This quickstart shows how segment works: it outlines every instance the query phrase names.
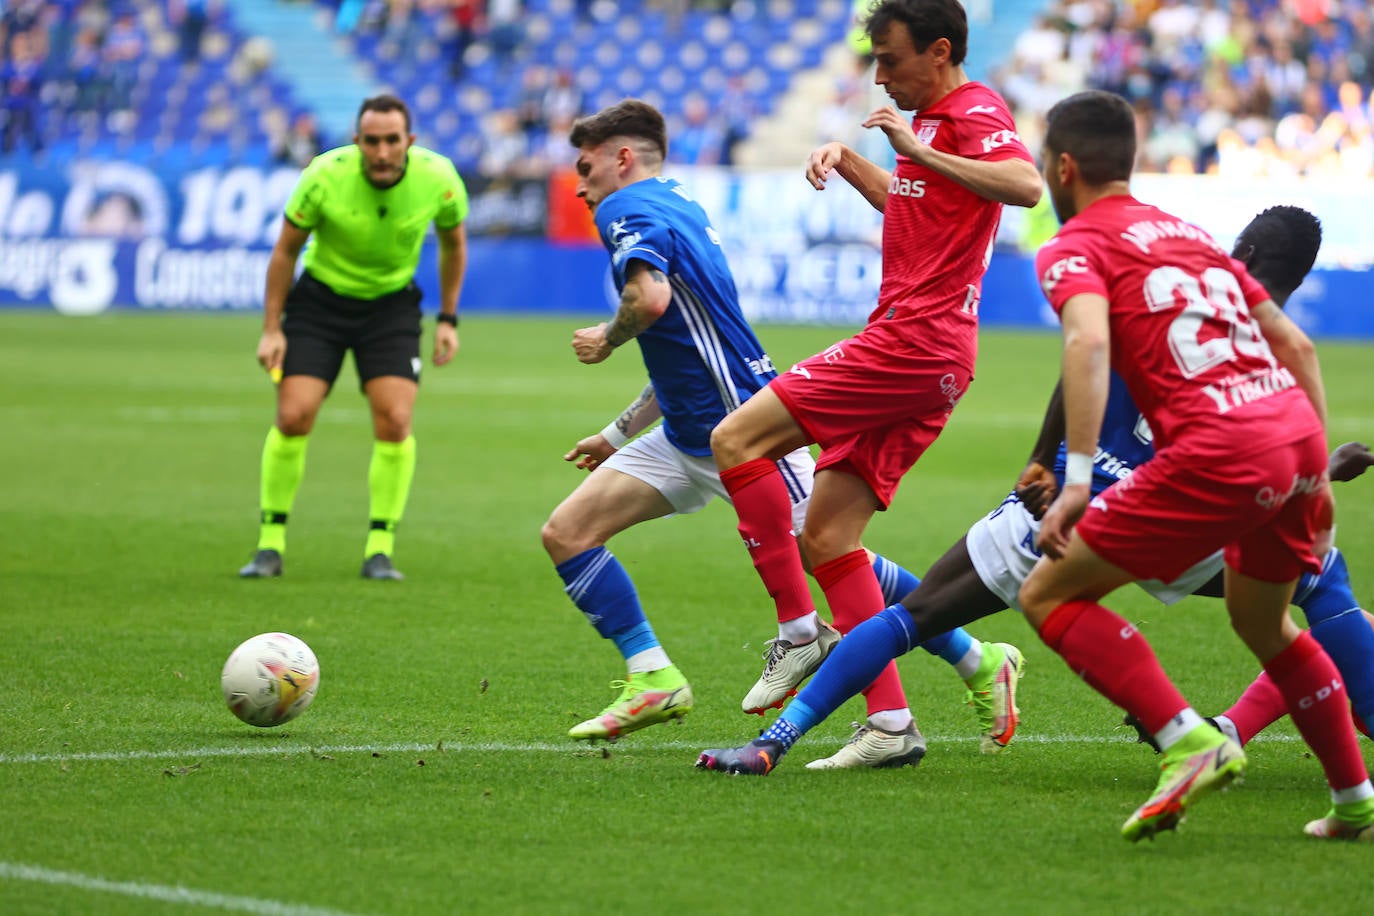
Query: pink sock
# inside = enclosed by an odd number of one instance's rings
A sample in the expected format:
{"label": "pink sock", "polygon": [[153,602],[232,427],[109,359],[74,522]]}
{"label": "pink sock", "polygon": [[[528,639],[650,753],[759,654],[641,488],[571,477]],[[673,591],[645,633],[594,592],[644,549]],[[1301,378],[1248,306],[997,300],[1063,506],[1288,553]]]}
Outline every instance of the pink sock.
{"label": "pink sock", "polygon": [[1338,791],[1360,785],[1369,777],[1351,723],[1347,694],[1337,669],[1309,632],[1303,631],[1293,644],[1265,665],[1265,669],[1286,701],[1292,719],[1308,745],[1321,763],[1331,788]]}
{"label": "pink sock", "polygon": [[738,529],[750,553],[753,564],[775,604],[778,622],[783,622],[811,614],[815,609],[806,575],[792,530],[791,501],[784,481],[775,462],[765,458],[757,458],[722,471],[720,477],[733,502],[739,520]]}
{"label": "pink sock", "polygon": [[[835,626],[841,633],[847,633],[864,621],[883,610],[884,600],[880,586],[866,552],[862,548],[817,566],[814,571],[815,578],[825,593]],[[889,663],[878,677],[863,691],[869,715],[882,711],[906,709],[908,705],[895,662]]]}
{"label": "pink sock", "polygon": [[1107,699],[1136,717],[1149,733],[1157,733],[1189,705],[1161,668],[1151,647],[1135,627],[1108,609],[1091,601],[1072,601],[1056,607],[1040,628],[1041,639],[1062,656],[1070,668]]}
{"label": "pink sock", "polygon": [[1262,672],[1223,715],[1234,724],[1242,744],[1248,743],[1253,737],[1282,717],[1288,714],[1288,708],[1283,696],[1266,671]]}

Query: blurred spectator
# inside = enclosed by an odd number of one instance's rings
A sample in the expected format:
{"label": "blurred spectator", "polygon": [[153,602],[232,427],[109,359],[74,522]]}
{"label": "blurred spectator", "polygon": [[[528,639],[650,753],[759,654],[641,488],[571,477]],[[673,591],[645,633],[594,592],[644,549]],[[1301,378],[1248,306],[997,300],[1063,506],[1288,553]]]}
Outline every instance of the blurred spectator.
{"label": "blurred spectator", "polygon": [[1164,91],[1160,110],[1154,114],[1150,130],[1140,147],[1141,155],[1138,166],[1144,171],[1164,171],[1173,160],[1181,160],[1190,164],[1189,171],[1195,169],[1199,159],[1200,148],[1197,136],[1189,117],[1182,90],[1176,87],[1170,87]]}
{"label": "blurred spectator", "polygon": [[527,174],[529,167],[529,147],[526,133],[521,130],[518,118],[513,110],[501,109],[489,113],[486,117],[483,131],[484,143],[478,166],[479,173],[488,178],[515,177]]}
{"label": "blurred spectator", "polygon": [[484,0],[449,0],[452,31],[448,48],[448,53],[450,64],[450,76],[455,80],[461,79],[465,70],[465,55],[480,31],[485,26],[484,13]]}
{"label": "blurred spectator", "polygon": [[273,153],[273,159],[278,162],[294,165],[303,170],[317,155],[326,149],[314,115],[307,111],[296,114],[289,128],[279,141]]}
{"label": "blurred spectator", "polygon": [[20,31],[9,36],[8,56],[0,68],[0,82],[3,86],[4,96],[0,114],[4,117],[3,132],[0,146],[6,154],[24,146],[33,151],[41,151],[43,144],[39,122],[41,109],[40,96],[43,86],[43,61],[39,29]]}
{"label": "blurred spectator", "polygon": [[101,111],[105,106],[110,86],[108,72],[105,66],[101,49],[100,34],[93,29],[85,28],[76,33],[68,65],[72,89],[72,107],[77,112]]}
{"label": "blurred spectator", "polygon": [[753,125],[758,116],[757,108],[745,87],[744,80],[738,76],[732,76],[727,81],[718,109],[724,135],[721,141],[720,165],[729,166],[737,165],[737,153],[739,145],[751,135]]}
{"label": "blurred spectator", "polygon": [[570,70],[560,69],[554,73],[551,81],[544,94],[542,105],[544,119],[551,122],[555,120],[568,121],[582,113],[583,107],[582,92],[577,87]]}
{"label": "blurred spectator", "polygon": [[713,119],[710,106],[700,94],[692,93],[683,101],[683,124],[670,134],[669,161],[692,165],[718,164],[721,157],[724,133],[717,121]]}
{"label": "blurred spectator", "polygon": [[115,19],[105,36],[103,46],[104,58],[110,77],[110,107],[116,111],[128,111],[132,105],[132,93],[138,79],[138,68],[146,52],[146,40],[142,29],[131,12],[123,11]]}
{"label": "blurred spectator", "polygon": [[179,57],[184,64],[198,62],[201,54],[201,43],[209,19],[208,0],[168,0],[168,19],[176,27],[177,33]]}
{"label": "blurred spectator", "polygon": [[524,39],[524,31],[522,22],[523,10],[523,0],[486,0],[486,10],[487,40],[493,52],[503,68],[510,66],[517,51]]}

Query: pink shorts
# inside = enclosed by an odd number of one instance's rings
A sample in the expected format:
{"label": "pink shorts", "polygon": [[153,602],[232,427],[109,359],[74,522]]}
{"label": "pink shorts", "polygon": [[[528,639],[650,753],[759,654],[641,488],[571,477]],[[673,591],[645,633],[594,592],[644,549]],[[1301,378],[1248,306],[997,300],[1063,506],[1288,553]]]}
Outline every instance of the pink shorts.
{"label": "pink shorts", "polygon": [[1318,537],[1331,529],[1334,511],[1330,498],[1325,437],[1319,432],[1297,442],[1251,451],[1252,457],[1237,462],[1233,446],[1228,457],[1219,458],[1213,450],[1195,448],[1193,443],[1178,443],[1163,449],[1129,476],[1094,498],[1075,530],[1095,553],[1139,578],[1172,581],[1208,554],[1225,547],[1225,564],[1248,576],[1273,583],[1295,580],[1303,570],[1319,574],[1322,565],[1313,549]]}
{"label": "pink shorts", "polygon": [[962,363],[918,349],[881,322],[795,365],[769,384],[807,436],[822,447],[816,470],[832,468],[858,476],[868,484],[884,508],[890,504],[900,480],[938,436],[973,377]]}

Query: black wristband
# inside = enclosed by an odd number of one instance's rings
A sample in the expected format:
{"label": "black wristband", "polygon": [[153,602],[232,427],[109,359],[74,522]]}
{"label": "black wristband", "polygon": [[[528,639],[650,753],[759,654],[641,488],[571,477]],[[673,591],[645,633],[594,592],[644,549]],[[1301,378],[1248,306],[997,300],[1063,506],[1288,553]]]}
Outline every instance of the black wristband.
{"label": "black wristband", "polygon": [[449,324],[457,328],[459,321],[457,313],[451,314],[439,312],[436,317],[436,322]]}

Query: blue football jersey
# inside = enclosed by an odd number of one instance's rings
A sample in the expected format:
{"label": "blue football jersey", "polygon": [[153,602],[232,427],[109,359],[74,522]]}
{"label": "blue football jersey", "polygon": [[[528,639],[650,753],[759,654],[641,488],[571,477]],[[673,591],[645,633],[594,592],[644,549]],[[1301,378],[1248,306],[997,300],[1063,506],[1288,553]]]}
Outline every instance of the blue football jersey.
{"label": "blue football jersey", "polygon": [[611,254],[611,274],[617,293],[623,289],[630,264],[636,259],[666,274],[672,286],[672,301],[662,317],[636,337],[663,416],[664,431],[672,445],[693,456],[710,455],[709,434],[718,422],[777,374],[740,308],[737,291],[717,235],[703,209],[676,180],[656,176],[610,193],[596,208],[595,221],[602,240]]}
{"label": "blue football jersey", "polygon": [[[1097,449],[1094,456],[1091,492],[1095,496],[1120,479],[1126,477],[1138,466],[1153,457],[1154,450],[1151,430],[1132,399],[1123,380],[1113,370],[1110,375],[1110,386]],[[1054,470],[1059,486],[1063,486],[1066,457],[1066,445],[1061,443],[1057,455]]]}

